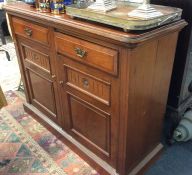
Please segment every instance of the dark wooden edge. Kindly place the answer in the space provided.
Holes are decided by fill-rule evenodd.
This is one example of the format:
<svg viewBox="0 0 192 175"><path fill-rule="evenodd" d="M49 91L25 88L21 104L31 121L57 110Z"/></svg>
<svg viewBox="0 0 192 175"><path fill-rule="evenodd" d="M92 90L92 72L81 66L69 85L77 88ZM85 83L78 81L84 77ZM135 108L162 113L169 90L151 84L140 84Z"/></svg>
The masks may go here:
<svg viewBox="0 0 192 175"><path fill-rule="evenodd" d="M136 167L129 173L127 174L130 175L144 175L144 174L149 167L159 158L163 150L163 146L160 142L153 150L153 151L150 152Z"/></svg>
<svg viewBox="0 0 192 175"><path fill-rule="evenodd" d="M44 127L52 133L60 140L65 144L74 152L79 156L93 168L100 174L103 175L110 175L110 173L108 172L83 152L75 145L72 143L67 139L57 130L45 121L41 116L44 115L39 111L38 110L34 110L35 108L31 105L27 103L24 103L23 106L24 106L24 110L29 114L36 120L41 123ZM53 125L55 125L54 123ZM34 109L31 109L32 108Z"/></svg>

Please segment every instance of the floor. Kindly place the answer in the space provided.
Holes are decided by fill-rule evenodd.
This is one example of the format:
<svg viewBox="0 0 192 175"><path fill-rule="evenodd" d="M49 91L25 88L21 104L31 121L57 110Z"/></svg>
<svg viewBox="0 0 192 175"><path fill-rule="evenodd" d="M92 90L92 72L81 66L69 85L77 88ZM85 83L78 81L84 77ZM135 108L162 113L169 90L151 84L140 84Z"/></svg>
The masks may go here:
<svg viewBox="0 0 192 175"><path fill-rule="evenodd" d="M156 162L145 174L146 175L192 175L192 141L185 143L176 143L172 146L170 147L166 147L160 158ZM0 53L0 83L4 91L12 90L16 90L18 87L20 79L20 75L17 61L13 44L11 43L10 42L7 46L10 52L12 60L9 63L6 58L5 53L1 52Z"/></svg>
<svg viewBox="0 0 192 175"><path fill-rule="evenodd" d="M57 137L53 134L36 120L24 111L23 105L22 105L25 100L23 93L16 91L9 91L5 93L9 105L0 110L0 175L104 175L102 169L92 164L92 167L77 154L73 151L67 146L66 141L62 140L63 137Z"/></svg>
<svg viewBox="0 0 192 175"><path fill-rule="evenodd" d="M192 175L192 142L190 141L191 142L181 143L177 143L170 147L167 147L157 162L147 171L145 175Z"/></svg>
<svg viewBox="0 0 192 175"><path fill-rule="evenodd" d="M17 90L18 86L19 86L20 78L20 73L18 65L18 63L17 59L14 45L10 37L6 37L6 40L8 44L5 46L0 47L1 48L8 50L11 58L11 61L9 61L7 60L5 52L1 51L0 52L0 84L4 92L11 90Z"/></svg>

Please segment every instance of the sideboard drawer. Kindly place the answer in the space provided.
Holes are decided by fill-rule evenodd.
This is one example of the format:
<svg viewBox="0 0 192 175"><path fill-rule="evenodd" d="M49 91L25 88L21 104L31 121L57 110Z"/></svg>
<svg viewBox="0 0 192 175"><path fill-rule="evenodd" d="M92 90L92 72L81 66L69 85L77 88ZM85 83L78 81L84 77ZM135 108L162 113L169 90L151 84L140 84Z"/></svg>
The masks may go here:
<svg viewBox="0 0 192 175"><path fill-rule="evenodd" d="M118 69L118 51L105 47L92 43L76 38L63 34L59 33L55 33L55 40L57 52L64 54L64 55L77 60L83 63L104 71L114 75L117 75Z"/></svg>
<svg viewBox="0 0 192 175"><path fill-rule="evenodd" d="M66 84L71 87L99 101L109 106L110 104L111 85L110 83L97 78L97 77L91 75L69 66L70 65L64 65L66 73Z"/></svg>
<svg viewBox="0 0 192 175"><path fill-rule="evenodd" d="M48 34L49 30L46 28L30 22L28 22L14 17L12 18L14 31L17 35L25 36L23 37L29 38L35 41L39 42L43 44L48 45Z"/></svg>
<svg viewBox="0 0 192 175"><path fill-rule="evenodd" d="M30 63L31 64L35 64L33 65L37 66L42 69L49 73L50 73L51 69L50 68L50 58L49 54L46 54L35 49L29 46L23 45L22 45L24 56L25 61Z"/></svg>

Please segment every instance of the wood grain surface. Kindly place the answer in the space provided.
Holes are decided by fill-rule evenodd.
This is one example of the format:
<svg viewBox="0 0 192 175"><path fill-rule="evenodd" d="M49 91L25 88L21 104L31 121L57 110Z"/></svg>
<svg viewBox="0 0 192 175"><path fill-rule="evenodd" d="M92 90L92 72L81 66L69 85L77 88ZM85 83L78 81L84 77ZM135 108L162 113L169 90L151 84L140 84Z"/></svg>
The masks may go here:
<svg viewBox="0 0 192 175"><path fill-rule="evenodd" d="M140 32L124 32L108 26L70 18L68 15L57 15L41 13L23 3L14 3L5 6L10 21L25 89L27 100L27 104L25 104L25 109L39 119L48 129L60 136L65 136L66 143L81 155L95 165L99 165L101 167L96 166L98 170L104 173L125 175L130 174L142 174L146 169L157 157L164 147L160 142L168 91L169 87L178 35L179 31L186 25L186 21L182 20L152 30ZM30 30L26 31L25 26L33 30L30 36Z"/></svg>

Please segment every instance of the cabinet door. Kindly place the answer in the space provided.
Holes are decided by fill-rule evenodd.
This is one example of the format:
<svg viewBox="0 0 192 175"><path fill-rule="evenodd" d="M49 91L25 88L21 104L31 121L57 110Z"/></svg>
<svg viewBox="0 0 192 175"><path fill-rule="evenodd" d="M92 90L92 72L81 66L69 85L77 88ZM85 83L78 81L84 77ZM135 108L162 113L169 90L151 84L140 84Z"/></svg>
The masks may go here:
<svg viewBox="0 0 192 175"><path fill-rule="evenodd" d="M116 161L117 140L118 130L118 86L117 79L109 75L104 74L101 72L85 65L79 64L78 62L74 61L69 58L62 56L58 56L57 61L58 61L59 77L60 81L63 83L61 87L62 102L65 115L64 128L70 135L97 155L115 167Z"/></svg>
<svg viewBox="0 0 192 175"><path fill-rule="evenodd" d="M50 52L46 47L41 47L40 45L34 44L30 41L20 40L18 41L22 59L22 63L25 71L25 76L27 88L27 90L29 98L29 103L31 104L56 123L60 124L59 119L60 114L59 107L56 77L54 73L54 66L52 63Z"/></svg>

